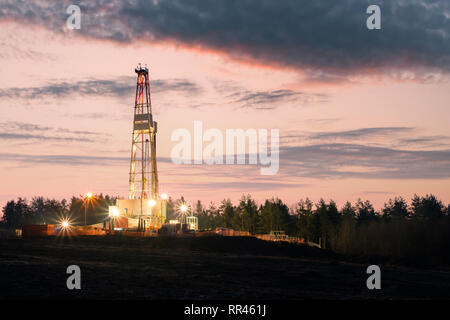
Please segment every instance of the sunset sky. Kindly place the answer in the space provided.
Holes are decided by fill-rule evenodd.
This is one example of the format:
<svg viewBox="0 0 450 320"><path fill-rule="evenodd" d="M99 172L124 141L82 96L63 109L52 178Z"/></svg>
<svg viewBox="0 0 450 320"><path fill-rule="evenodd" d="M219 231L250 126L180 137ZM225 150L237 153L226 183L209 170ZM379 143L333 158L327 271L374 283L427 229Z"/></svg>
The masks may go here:
<svg viewBox="0 0 450 320"><path fill-rule="evenodd" d="M134 68L139 63L149 65L154 117L158 123L157 145L160 189L175 198L184 195L187 200L207 202L229 198L235 202L244 194L249 193L259 202L276 195L292 206L302 198L334 200L341 206L346 200L369 199L380 209L389 198L399 195L410 201L414 194L432 193L446 203L450 202L450 1L382 1L232 0L210 1L191 0L117 1L34 1L0 0L0 205L11 199L41 195L58 199L88 192L127 196L134 97L136 79ZM185 128L192 132L194 120L202 120L204 129L280 129L280 169L277 175L263 176L255 165L174 165L169 154L176 143L170 140L174 129ZM381 30L368 30L366 9L371 3L381 6ZM81 30L68 30L66 9L72 3L81 7Z"/></svg>

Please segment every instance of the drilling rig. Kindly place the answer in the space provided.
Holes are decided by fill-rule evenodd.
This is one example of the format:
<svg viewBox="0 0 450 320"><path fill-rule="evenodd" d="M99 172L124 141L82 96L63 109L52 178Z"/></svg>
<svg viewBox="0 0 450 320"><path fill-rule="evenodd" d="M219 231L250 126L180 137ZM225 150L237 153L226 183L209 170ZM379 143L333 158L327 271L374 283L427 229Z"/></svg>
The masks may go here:
<svg viewBox="0 0 450 320"><path fill-rule="evenodd" d="M152 199L157 199L158 195L158 180L156 160L156 144L157 122L153 121L149 77L148 68L139 66L134 70L137 74L137 80L135 101L132 140L130 170L129 177L129 199L132 200L137 198L146 199L150 197Z"/></svg>
<svg viewBox="0 0 450 320"><path fill-rule="evenodd" d="M110 206L109 211L110 217L114 219L123 218L129 218L128 226L132 225L132 221L137 222L135 226L138 230L143 231L150 229L159 229L166 219L166 207L165 199L161 199L159 195L158 184L158 178L156 156L156 144L157 122L153 120L150 89L149 72L148 67L142 67L140 63L135 69L137 76L136 92L135 96L130 168L129 175L129 191L128 199L120 199L116 200L116 206Z"/></svg>

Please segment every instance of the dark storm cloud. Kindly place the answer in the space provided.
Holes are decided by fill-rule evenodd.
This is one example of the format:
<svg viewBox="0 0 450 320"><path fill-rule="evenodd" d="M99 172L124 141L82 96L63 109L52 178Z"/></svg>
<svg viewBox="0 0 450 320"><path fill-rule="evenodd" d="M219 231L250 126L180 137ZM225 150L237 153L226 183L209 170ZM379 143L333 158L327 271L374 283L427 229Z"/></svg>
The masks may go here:
<svg viewBox="0 0 450 320"><path fill-rule="evenodd" d="M429 79L429 70L450 72L450 2L446 0L397 0L342 0L338 1L310 0L229 0L213 1L191 0L138 0L120 1L98 0L78 2L82 11L82 29L78 31L78 35L121 42L144 41L174 41L182 44L221 51L235 58L304 69L310 80L325 82L337 82L345 80L346 75L367 71L390 73L412 68L424 79ZM29 1L3 0L0 6L0 19L9 19L41 25L58 32L65 32L66 8L74 1ZM370 30L366 29L367 7L375 3L381 7L382 17L381 30Z"/></svg>
<svg viewBox="0 0 450 320"><path fill-rule="evenodd" d="M0 89L0 97L13 98L33 99L51 97L60 98L75 94L85 96L99 95L104 96L126 97L133 96L136 89L135 78L129 77L123 77L115 80L88 80L72 82L68 82L64 81L50 84L38 87L12 88ZM156 93L174 91L183 92L191 94L199 92L200 88L194 83L184 79L168 79L166 80L157 80L151 81L151 87L152 93Z"/></svg>

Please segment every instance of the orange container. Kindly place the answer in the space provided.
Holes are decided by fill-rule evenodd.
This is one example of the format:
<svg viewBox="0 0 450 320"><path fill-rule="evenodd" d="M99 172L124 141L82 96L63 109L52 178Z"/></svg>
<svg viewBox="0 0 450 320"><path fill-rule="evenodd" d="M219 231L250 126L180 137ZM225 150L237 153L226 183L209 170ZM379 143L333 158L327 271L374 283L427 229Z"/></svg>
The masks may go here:
<svg viewBox="0 0 450 320"><path fill-rule="evenodd" d="M22 236L23 238L36 237L50 236L55 234L54 225L26 225L22 227Z"/></svg>

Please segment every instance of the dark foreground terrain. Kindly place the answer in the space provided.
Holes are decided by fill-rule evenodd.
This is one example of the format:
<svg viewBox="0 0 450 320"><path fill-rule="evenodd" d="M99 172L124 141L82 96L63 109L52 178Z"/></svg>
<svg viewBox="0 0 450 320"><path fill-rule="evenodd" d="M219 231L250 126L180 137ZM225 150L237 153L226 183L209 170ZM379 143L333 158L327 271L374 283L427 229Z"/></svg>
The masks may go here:
<svg viewBox="0 0 450 320"><path fill-rule="evenodd" d="M223 237L181 238L125 238L108 236L98 237L27 239L0 239L0 299L65 299L78 298L101 299L308 299L312 298L327 299L450 299L450 270L445 268L422 269L381 264L382 275L381 290L368 290L366 286L366 267L375 262L353 263L325 250L286 243L267 242L253 238ZM68 290L66 286L66 268L73 263L81 268L81 290Z"/></svg>

